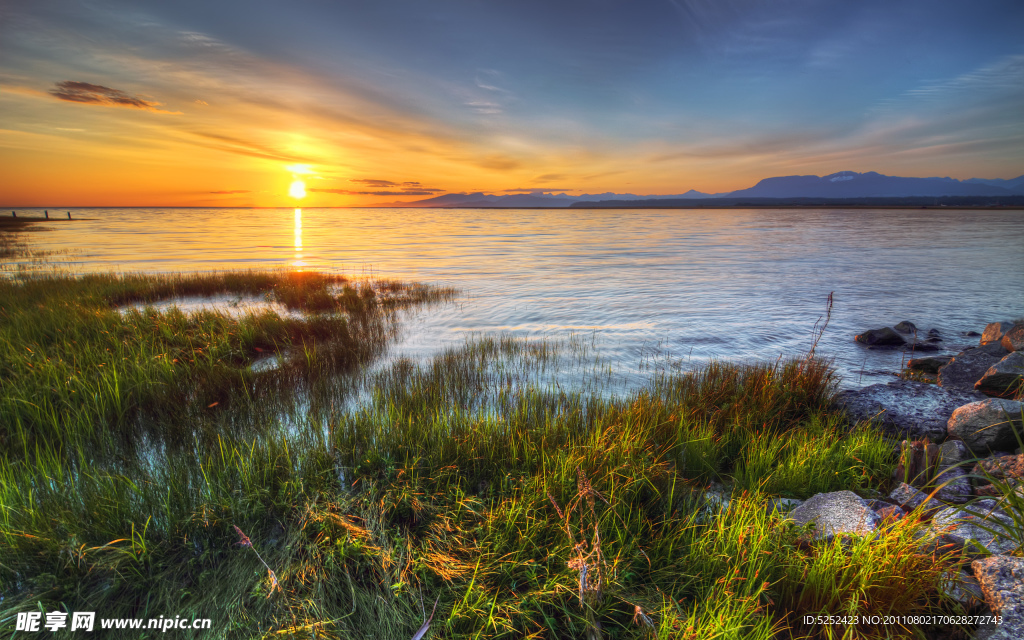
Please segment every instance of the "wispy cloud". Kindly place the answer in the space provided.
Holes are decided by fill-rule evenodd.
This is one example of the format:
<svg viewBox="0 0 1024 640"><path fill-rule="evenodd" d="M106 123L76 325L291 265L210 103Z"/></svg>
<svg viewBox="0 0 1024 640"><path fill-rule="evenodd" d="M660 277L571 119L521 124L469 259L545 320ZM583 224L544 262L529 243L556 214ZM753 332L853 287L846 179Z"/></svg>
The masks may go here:
<svg viewBox="0 0 1024 640"><path fill-rule="evenodd" d="M125 107L150 111L158 113L178 115L182 112L175 112L159 109L162 103L127 94L123 91L100 85L78 81L65 81L56 83L54 88L49 91L50 95L64 101L113 107Z"/></svg>
<svg viewBox="0 0 1024 640"><path fill-rule="evenodd" d="M413 196L432 195L437 192L444 191L439 189L419 190L387 191L357 191L342 189L333 189L309 188L306 190L310 192L329 193L344 195L360 195L383 196Z"/></svg>
<svg viewBox="0 0 1024 640"><path fill-rule="evenodd" d="M220 134L205 132L188 132L203 139L203 143L195 142L204 147L251 157L297 163L313 163L314 161L308 158L283 152L275 148L236 137Z"/></svg>
<svg viewBox="0 0 1024 640"><path fill-rule="evenodd" d="M222 190L218 191L211 191L208 193L215 194L232 194L249 193L253 192L250 190Z"/></svg>

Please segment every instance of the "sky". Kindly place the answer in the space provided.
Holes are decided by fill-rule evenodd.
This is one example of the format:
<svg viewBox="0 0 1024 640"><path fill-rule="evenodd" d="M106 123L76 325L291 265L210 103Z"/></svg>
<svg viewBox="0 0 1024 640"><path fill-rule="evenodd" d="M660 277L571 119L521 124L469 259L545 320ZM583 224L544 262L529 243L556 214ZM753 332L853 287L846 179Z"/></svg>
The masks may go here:
<svg viewBox="0 0 1024 640"><path fill-rule="evenodd" d="M1014 178L1024 172L1024 1L944 0L575 0L290 0L159 0L0 0L0 206L368 206L421 199L449 192L677 194L692 189L712 194L750 187L763 177L855 171L919 177ZM289 195L295 182L305 184L305 198Z"/></svg>

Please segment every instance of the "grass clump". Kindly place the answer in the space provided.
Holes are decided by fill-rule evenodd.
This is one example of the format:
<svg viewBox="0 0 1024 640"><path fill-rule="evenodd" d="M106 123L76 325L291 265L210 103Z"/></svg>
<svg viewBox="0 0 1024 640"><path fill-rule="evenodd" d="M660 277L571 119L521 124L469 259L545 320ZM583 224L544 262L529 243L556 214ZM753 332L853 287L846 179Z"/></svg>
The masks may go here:
<svg viewBox="0 0 1024 640"><path fill-rule="evenodd" d="M353 404L342 386L326 382L376 356L389 335L387 310L443 294L395 283L367 288L316 275L240 274L176 279L89 278L2 283L4 442L0 470L0 626L11 626L18 611L97 611L98 617L155 618L160 615L211 619L210 637L412 638L428 620L430 637L768 638L828 635L829 629L802 627L803 614L886 613L905 615L956 610L939 595L940 578L954 561L921 553L915 520L861 541L817 544L767 506L770 498L845 489L868 493L888 481L895 463L889 445L873 430L848 425L831 404L836 382L827 362L811 359L747 365L712 363L690 373L663 375L642 389L615 398L537 382L564 365L565 345L488 337L446 352L422 366L403 360L365 380L365 402ZM228 314L114 309L117 304L183 295L187 292L260 292L319 312L295 320L269 313L232 319ZM282 367L262 374L248 368L260 350L282 354ZM715 506L703 491L713 480L734 487L728 507ZM857 627L852 637L888 637L892 628Z"/></svg>

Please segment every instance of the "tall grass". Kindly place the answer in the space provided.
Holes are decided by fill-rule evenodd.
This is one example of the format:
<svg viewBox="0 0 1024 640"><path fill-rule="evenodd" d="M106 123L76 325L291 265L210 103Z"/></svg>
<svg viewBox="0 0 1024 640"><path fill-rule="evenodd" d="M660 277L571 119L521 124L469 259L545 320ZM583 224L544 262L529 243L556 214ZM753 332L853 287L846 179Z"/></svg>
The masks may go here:
<svg viewBox="0 0 1024 640"><path fill-rule="evenodd" d="M868 540L818 546L766 504L770 498L849 488L866 494L886 484L896 461L879 433L846 424L830 403L836 384L828 363L817 359L746 365L712 363L693 372L661 375L645 388L616 397L538 383L567 356L565 345L487 337L442 354L423 367L403 360L368 379L365 403L347 405L342 386L329 382L379 354L390 333L387 309L437 298L445 293L395 284L371 289L317 276L245 274L202 277L53 279L0 284L4 446L0 467L0 627L9 628L19 610L96 611L99 617L193 616L214 621L209 637L411 638L430 615L432 637L766 638L836 634L832 629L802 626L802 615L885 612L902 615L957 610L937 589L955 559L922 555L913 519ZM223 313L117 312L115 305L174 296L243 291L270 293L283 302L338 312L292 319L266 314L233 319ZM710 508L703 490L713 480L734 488L728 508ZM247 366L268 351L282 354L283 367L260 375ZM863 627L846 637L888 637L892 629Z"/></svg>

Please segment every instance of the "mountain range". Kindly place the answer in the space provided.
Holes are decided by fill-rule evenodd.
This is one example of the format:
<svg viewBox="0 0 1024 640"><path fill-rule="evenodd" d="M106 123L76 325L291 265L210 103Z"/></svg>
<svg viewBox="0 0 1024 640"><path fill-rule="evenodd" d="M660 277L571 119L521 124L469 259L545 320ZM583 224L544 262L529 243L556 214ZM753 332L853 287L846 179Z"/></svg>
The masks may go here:
<svg viewBox="0 0 1024 640"><path fill-rule="evenodd" d="M497 195L482 193L454 193L411 202L395 202L377 205L395 207L455 207L462 208L525 207L568 207L580 202L597 203L604 201L644 201L735 198L822 198L828 199L933 197L957 196L978 197L1024 195L1024 175L1009 180L972 178L963 181L947 177L920 178L888 176L874 172L859 173L851 171L843 171L820 177L815 175L771 177L762 180L752 187L727 193L709 194L691 190L681 194L663 195L642 195L611 192L573 196L563 193L538 192Z"/></svg>

